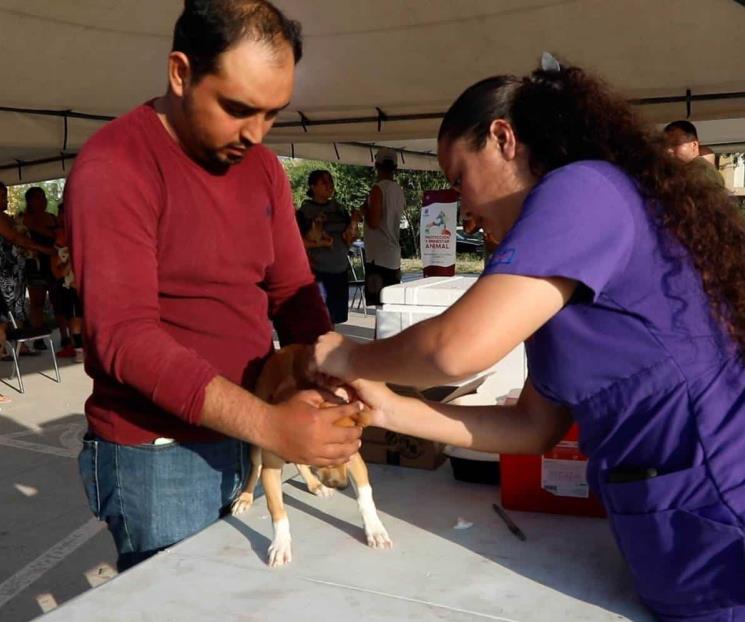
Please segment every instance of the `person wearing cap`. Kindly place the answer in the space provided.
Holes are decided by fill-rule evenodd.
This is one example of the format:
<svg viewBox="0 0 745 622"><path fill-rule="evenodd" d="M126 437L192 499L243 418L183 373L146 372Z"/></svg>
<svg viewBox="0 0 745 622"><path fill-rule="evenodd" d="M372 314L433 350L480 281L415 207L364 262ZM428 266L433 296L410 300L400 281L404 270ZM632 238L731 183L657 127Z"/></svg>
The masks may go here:
<svg viewBox="0 0 745 622"><path fill-rule="evenodd" d="M375 155L375 167L377 174L377 181L373 186L366 202L362 209L364 220L365 268L365 294L368 305L380 305L380 293L383 287L400 283L401 279L400 221L405 205L405 200L402 188L393 178L397 168L397 153L391 149L381 148Z"/></svg>
<svg viewBox="0 0 745 622"><path fill-rule="evenodd" d="M663 131L668 153L679 160L693 167L697 167L702 174L724 187L724 181L715 164L715 155L712 150L705 146L701 145L698 136L697 130L694 124L686 120L679 120L669 123Z"/></svg>

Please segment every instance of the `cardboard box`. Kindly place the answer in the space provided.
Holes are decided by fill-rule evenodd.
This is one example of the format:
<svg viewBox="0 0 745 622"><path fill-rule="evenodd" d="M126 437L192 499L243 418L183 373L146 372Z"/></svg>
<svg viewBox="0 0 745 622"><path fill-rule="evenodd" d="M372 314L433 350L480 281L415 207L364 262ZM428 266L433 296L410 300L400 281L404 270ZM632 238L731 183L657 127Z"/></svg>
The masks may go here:
<svg viewBox="0 0 745 622"><path fill-rule="evenodd" d="M433 470L439 467L448 457L443 453L444 444L434 442L407 435L395 433L381 428L370 427L363 431L362 439L363 443L360 452L364 460L369 463L392 465ZM461 386L440 386L422 391L409 387L391 385L392 389L401 395L434 401L448 402L468 392L475 391L483 381L483 377Z"/></svg>
<svg viewBox="0 0 745 622"><path fill-rule="evenodd" d="M443 451L444 445L410 436L375 428L368 428L364 430L362 438L363 442L360 452L363 458L367 463L382 464L433 470L437 468L445 461L446 457Z"/></svg>

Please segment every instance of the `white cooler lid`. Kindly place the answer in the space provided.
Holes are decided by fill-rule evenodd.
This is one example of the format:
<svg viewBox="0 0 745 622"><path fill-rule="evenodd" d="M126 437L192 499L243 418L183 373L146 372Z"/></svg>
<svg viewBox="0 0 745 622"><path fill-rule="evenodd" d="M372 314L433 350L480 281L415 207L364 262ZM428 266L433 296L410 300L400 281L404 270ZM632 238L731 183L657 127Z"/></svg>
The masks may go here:
<svg viewBox="0 0 745 622"><path fill-rule="evenodd" d="M452 277L430 277L386 287L381 292L381 303L386 304L419 305L425 305L441 307L449 307L464 294L466 290L474 284L478 278L473 276L454 276Z"/></svg>

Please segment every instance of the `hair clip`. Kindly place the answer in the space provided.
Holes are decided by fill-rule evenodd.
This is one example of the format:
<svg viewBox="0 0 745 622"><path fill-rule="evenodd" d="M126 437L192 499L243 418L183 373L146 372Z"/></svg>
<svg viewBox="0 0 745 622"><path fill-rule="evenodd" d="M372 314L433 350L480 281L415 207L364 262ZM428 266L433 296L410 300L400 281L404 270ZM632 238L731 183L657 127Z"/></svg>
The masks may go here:
<svg viewBox="0 0 745 622"><path fill-rule="evenodd" d="M549 72L561 72L561 66L557 59L550 53L546 51L544 51L541 56L541 70Z"/></svg>

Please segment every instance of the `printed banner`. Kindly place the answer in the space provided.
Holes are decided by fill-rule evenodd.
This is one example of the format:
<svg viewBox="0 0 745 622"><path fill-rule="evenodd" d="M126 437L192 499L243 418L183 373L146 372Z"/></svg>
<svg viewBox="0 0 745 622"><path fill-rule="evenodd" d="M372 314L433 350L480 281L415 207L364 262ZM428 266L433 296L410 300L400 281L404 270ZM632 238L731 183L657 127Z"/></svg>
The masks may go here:
<svg viewBox="0 0 745 622"><path fill-rule="evenodd" d="M451 276L455 274L456 243L457 213L458 205L457 200L458 194L451 190L442 191L428 191L424 193L420 224L420 244L424 276Z"/></svg>

